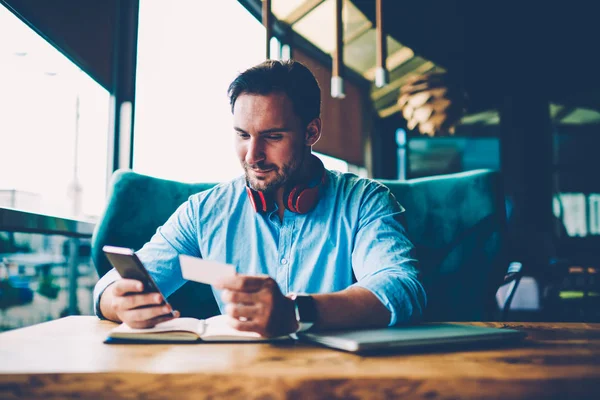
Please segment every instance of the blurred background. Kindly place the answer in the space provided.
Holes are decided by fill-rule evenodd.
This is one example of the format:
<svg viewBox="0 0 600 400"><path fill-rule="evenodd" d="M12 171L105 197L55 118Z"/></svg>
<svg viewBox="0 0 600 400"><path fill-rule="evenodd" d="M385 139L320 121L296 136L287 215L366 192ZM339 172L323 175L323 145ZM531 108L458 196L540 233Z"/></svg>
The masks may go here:
<svg viewBox="0 0 600 400"><path fill-rule="evenodd" d="M404 180L484 168L501 170L504 182L508 237L503 256L508 278L497 294L499 316L508 302L511 319L554 321L600 321L600 182L596 174L600 134L600 57L597 50L600 28L594 19L600 8L594 1L577 1L552 3L504 1L286 0L153 1L130 0L78 1L0 0L0 287L0 330L12 329L68 315L93 314L91 292L98 277L90 260L90 237L104 209L111 174L118 168L130 168L139 173L186 182L218 182L231 179L242 173L232 148L231 112L225 90L239 72L268 58L301 60L313 70L322 88L324 131L315 149L328 168L374 178Z"/></svg>

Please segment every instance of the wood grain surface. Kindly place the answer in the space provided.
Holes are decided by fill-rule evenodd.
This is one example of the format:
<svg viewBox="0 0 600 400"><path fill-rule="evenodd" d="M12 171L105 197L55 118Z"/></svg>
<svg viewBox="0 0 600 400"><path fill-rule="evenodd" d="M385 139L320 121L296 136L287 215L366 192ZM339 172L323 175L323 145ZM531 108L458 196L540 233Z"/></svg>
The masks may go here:
<svg viewBox="0 0 600 400"><path fill-rule="evenodd" d="M92 317L70 317L0 334L0 399L27 398L61 399L82 398L134 398L157 399L167 398L316 399L462 399L600 398L600 324L568 323L474 323L472 325L515 328L528 332L527 340L518 345L464 350L385 354L361 356L304 344L141 344L129 345L107 345L102 343L107 333L115 324Z"/></svg>

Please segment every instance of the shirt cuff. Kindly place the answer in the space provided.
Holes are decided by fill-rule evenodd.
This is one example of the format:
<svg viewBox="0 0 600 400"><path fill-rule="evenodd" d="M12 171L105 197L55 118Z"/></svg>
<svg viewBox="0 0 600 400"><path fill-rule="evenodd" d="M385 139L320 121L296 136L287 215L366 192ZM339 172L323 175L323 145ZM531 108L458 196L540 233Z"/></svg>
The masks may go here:
<svg viewBox="0 0 600 400"><path fill-rule="evenodd" d="M391 275L381 272L365 277L353 285L364 288L372 292L381 303L389 310L391 315L389 325L387 326L393 326L399 323L405 323L416 317L415 312L420 313L421 306L416 311L412 299L413 297L417 303L419 296L417 293L409 293L409 287L414 286L415 283L420 286L413 278L407 275L403 276Z"/></svg>
<svg viewBox="0 0 600 400"><path fill-rule="evenodd" d="M100 299L104 292L109 286L120 278L120 276L116 270L112 269L103 276L95 285L93 298L94 302L94 311L96 316L101 319L108 319L101 313L100 303Z"/></svg>

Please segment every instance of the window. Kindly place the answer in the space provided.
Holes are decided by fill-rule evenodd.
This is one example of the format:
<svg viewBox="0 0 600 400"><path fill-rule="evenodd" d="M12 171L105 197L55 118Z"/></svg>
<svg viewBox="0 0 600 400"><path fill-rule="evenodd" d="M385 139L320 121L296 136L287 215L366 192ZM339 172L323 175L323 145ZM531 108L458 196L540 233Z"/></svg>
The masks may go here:
<svg viewBox="0 0 600 400"><path fill-rule="evenodd" d="M80 314L93 316L93 304L92 291L98 277L90 258L90 239L75 239L57 235L48 235L0 231L0 332L60 318L62 316ZM70 273L76 268L77 274Z"/></svg>
<svg viewBox="0 0 600 400"><path fill-rule="evenodd" d="M313 152L323 163L325 168L342 172L349 172L349 164L343 160L329 156L319 153Z"/></svg>
<svg viewBox="0 0 600 400"><path fill-rule="evenodd" d="M553 175L556 193L554 197L554 215L562 221L566 235L571 238L585 238L590 239L597 243L600 235L600 185L596 176L598 147L600 143L598 134L599 128L600 114L591 110L579 109L572 110L562 111L563 118L560 123L556 122L554 126L554 144ZM550 110L561 110L562 106L554 105Z"/></svg>
<svg viewBox="0 0 600 400"><path fill-rule="evenodd" d="M109 109L109 93L3 6L0 6L0 63L2 70L0 81L0 206L24 209L30 211L92 220L100 214L105 200L107 161L107 144Z"/></svg>
<svg viewBox="0 0 600 400"><path fill-rule="evenodd" d="M479 138L471 137L417 137L408 139L408 158L410 178L413 178L481 169L500 169L500 151L498 138L488 137ZM399 158L399 164L403 166L403 160Z"/></svg>
<svg viewBox="0 0 600 400"><path fill-rule="evenodd" d="M596 193L587 194L581 193L560 193L554 197L553 205L555 216L560 219L564 225L567 234L571 237L584 237L590 235L600 235L600 194Z"/></svg>
<svg viewBox="0 0 600 400"><path fill-rule="evenodd" d="M139 20L134 155L134 168L137 172L182 181L224 181L242 174L233 146L232 117L226 92L230 83L239 72L264 60L265 29L242 5L234 1L211 2L210 12L203 1L188 0L178 2L178 7L166 7L160 2L141 2Z"/></svg>

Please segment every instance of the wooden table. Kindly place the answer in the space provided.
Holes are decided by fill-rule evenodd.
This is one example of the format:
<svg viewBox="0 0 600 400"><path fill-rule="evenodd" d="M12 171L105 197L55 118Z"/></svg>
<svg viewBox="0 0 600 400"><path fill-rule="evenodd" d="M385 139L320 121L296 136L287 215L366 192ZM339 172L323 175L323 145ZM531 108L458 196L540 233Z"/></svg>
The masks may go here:
<svg viewBox="0 0 600 400"><path fill-rule="evenodd" d="M101 342L114 324L91 317L70 317L0 334L0 399L25 398L61 399L78 398L191 398L331 399L340 398L446 399L467 398L479 399L586 398L600 399L600 324L572 323L474 323L480 325L499 327L508 326L526 331L530 335L521 345L497 349L370 356L359 356L304 344L273 345L269 344L107 345Z"/></svg>

